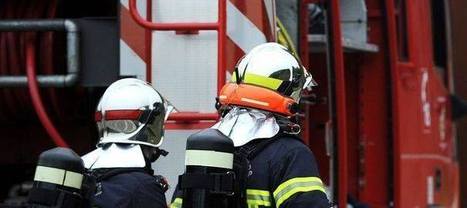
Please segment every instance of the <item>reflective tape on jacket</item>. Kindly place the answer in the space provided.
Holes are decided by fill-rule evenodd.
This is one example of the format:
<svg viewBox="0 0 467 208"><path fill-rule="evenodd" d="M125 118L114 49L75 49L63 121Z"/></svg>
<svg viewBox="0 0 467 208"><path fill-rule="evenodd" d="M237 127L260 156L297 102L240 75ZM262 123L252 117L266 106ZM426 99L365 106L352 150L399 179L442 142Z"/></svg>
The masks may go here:
<svg viewBox="0 0 467 208"><path fill-rule="evenodd" d="M260 206L270 207L271 205L271 201L270 192L266 190L251 189L247 189L246 191L247 195L247 204L249 208L254 208Z"/></svg>
<svg viewBox="0 0 467 208"><path fill-rule="evenodd" d="M170 208L181 208L183 203L183 199L182 198L178 198L178 196L171 204Z"/></svg>
<svg viewBox="0 0 467 208"><path fill-rule="evenodd" d="M317 177L296 177L298 178L293 178L286 181L279 185L273 193L276 204L276 207L278 207L283 203L289 198L295 194L301 192L322 191L324 194L325 192L322 181Z"/></svg>

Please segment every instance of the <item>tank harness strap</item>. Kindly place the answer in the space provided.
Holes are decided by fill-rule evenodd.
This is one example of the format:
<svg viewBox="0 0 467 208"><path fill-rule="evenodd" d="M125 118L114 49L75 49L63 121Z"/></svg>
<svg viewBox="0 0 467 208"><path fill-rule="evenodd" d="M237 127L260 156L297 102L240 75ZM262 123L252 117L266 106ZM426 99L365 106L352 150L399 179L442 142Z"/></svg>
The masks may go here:
<svg viewBox="0 0 467 208"><path fill-rule="evenodd" d="M234 189L234 184L235 176L234 172L229 171L225 173L214 173L204 174L186 173L179 176L179 185L182 190L187 189L195 188L200 189L204 189L208 190L212 193L216 194L220 194L233 195Z"/></svg>

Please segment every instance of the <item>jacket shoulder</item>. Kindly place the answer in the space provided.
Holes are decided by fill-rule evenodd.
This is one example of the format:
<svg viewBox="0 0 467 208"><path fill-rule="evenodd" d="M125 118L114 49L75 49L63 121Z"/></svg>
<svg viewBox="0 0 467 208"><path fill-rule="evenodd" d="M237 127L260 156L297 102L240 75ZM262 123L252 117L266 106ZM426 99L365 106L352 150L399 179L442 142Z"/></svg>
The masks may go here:
<svg viewBox="0 0 467 208"><path fill-rule="evenodd" d="M294 152L307 152L311 153L311 150L302 142L300 138L292 136L287 135L285 136L281 136L276 138L275 137L273 142L264 150L267 150L275 153L274 155L278 156L283 155L287 155Z"/></svg>

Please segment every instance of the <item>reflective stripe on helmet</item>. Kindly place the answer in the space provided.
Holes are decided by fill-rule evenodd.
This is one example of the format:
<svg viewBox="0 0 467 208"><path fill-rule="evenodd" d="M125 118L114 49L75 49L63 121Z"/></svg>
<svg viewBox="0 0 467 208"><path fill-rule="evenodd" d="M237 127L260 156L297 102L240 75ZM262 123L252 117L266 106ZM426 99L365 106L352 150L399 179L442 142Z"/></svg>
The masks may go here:
<svg viewBox="0 0 467 208"><path fill-rule="evenodd" d="M286 181L279 185L273 193L275 201L276 201L276 207L278 207L289 198L295 194L301 192L322 191L324 194L325 192L321 179L317 177L296 177L298 178L293 178Z"/></svg>
<svg viewBox="0 0 467 208"><path fill-rule="evenodd" d="M281 85L282 85L283 81L283 80L273 78L255 74L251 73L247 73L243 75L242 74L241 80L242 78L242 83L251 84L267 88L273 90L278 90ZM233 72L231 83L232 82L236 82L237 80L236 71Z"/></svg>
<svg viewBox="0 0 467 208"><path fill-rule="evenodd" d="M95 120L97 121L101 121L105 116L104 120L139 120L140 116L144 113L143 112L142 110L107 110L109 111L105 111L105 115L104 117L100 111L95 113Z"/></svg>
<svg viewBox="0 0 467 208"><path fill-rule="evenodd" d="M34 178L34 181L38 181L55 184L78 189L81 189L82 179L83 181L83 176L82 174L70 171L67 171L63 169L53 168L54 167L37 166Z"/></svg>
<svg viewBox="0 0 467 208"><path fill-rule="evenodd" d="M284 82L281 80L277 79L254 74L252 73L246 73L243 77L243 83L249 84L253 84L259 86L265 87L274 90L278 90L281 85Z"/></svg>
<svg viewBox="0 0 467 208"><path fill-rule="evenodd" d="M261 206L270 207L271 205L270 192L266 190L248 189L246 190L247 196L247 201L248 207L256 207Z"/></svg>

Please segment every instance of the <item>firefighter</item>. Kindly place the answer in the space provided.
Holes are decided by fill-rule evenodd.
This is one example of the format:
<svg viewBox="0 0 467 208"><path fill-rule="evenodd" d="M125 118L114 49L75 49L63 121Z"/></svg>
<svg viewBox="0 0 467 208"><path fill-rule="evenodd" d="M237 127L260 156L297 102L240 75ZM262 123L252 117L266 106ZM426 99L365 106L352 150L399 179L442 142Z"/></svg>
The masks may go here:
<svg viewBox="0 0 467 208"><path fill-rule="evenodd" d="M219 94L217 107L222 116L219 122L212 127L219 130L233 141L235 148L235 158L234 165L237 188L235 195L239 204L234 207L274 207L283 208L290 207L297 208L330 207L326 194L324 185L319 176L317 164L311 151L299 138L300 127L295 119L302 91L316 85L311 76L301 64L295 56L284 47L276 43L266 43L255 47L239 61L232 77L232 82L225 85ZM183 207L183 191L178 187L173 198L171 207Z"/></svg>
<svg viewBox="0 0 467 208"><path fill-rule="evenodd" d="M163 143L164 129L164 123L171 108L160 94L151 86L145 82L134 78L127 78L115 82L108 87L99 102L95 116L98 128L100 139L95 150L82 157L86 168L90 170L96 179L96 191L93 198L93 207L142 207L163 208L167 207L165 195L167 184L162 176L154 176L151 164L160 156L168 153L158 147Z"/></svg>

